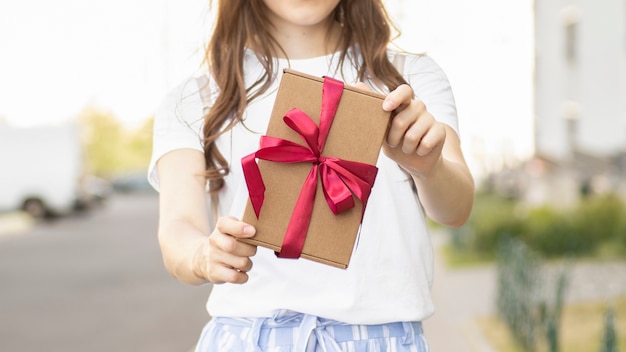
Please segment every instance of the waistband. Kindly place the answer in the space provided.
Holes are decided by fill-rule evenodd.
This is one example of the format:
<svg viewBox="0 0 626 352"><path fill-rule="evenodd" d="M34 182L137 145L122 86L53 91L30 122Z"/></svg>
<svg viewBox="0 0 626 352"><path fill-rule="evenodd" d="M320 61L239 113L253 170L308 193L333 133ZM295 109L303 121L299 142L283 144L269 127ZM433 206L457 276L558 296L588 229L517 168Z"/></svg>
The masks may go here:
<svg viewBox="0 0 626 352"><path fill-rule="evenodd" d="M423 334L421 322L398 322L374 325L358 325L348 324L307 314L300 313L287 310L277 310L272 317L264 318L241 318L219 317L213 318L213 323L247 328L248 333L247 340L252 351L257 351L261 350L260 346L266 346L271 340L275 340L279 336L286 336L294 341L295 351L313 351L319 346L325 351L342 351L336 343L366 339L395 337L401 338L403 344L413 344L416 335Z"/></svg>

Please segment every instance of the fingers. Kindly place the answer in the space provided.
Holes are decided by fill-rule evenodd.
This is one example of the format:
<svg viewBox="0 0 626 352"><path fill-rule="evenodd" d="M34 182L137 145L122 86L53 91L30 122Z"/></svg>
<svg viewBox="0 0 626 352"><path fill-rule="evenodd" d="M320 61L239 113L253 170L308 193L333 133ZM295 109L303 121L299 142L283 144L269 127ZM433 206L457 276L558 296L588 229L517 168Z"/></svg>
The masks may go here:
<svg viewBox="0 0 626 352"><path fill-rule="evenodd" d="M401 146L403 152L407 154L416 153L421 140L428 130L430 126L430 122L426 119L419 119L426 111L424 104L420 101L413 100L414 93L411 87L407 84L403 84L388 94L383 102L383 110L388 111L392 111L396 114L392 117L391 127L387 135L387 143L390 147L395 148ZM372 90L363 82L358 82L354 87L370 91ZM426 145L420 148L423 152L427 152L430 148Z"/></svg>
<svg viewBox="0 0 626 352"><path fill-rule="evenodd" d="M444 142L446 137L446 132L445 127L441 124L435 124L423 138L422 138L416 151L416 155L423 156L429 155L435 151L441 151Z"/></svg>
<svg viewBox="0 0 626 352"><path fill-rule="evenodd" d="M383 103L383 110L392 111L392 116L386 138L386 144L383 149L384 153L406 170L417 176L429 176L439 163L446 138L446 130L445 125L436 121L434 117L430 114L422 101L415 100L413 91L409 85L401 85L387 96Z"/></svg>
<svg viewBox="0 0 626 352"><path fill-rule="evenodd" d="M386 96L382 105L383 110L393 112L386 138L386 145L383 149L388 156L406 169L413 170L420 174L428 174L437 163L441 155L442 148L446 138L446 130L444 125L436 121L434 117L430 114L422 101L414 99L414 92L408 84L402 84ZM361 82L355 86L362 89L370 90L368 86Z"/></svg>
<svg viewBox="0 0 626 352"><path fill-rule="evenodd" d="M245 284L249 279L249 275L245 272L226 267L227 266L216 266L211 268L209 272L210 276L209 281L215 284L231 283L236 284Z"/></svg>
<svg viewBox="0 0 626 352"><path fill-rule="evenodd" d="M256 255L256 246L251 245L238 241L237 238L248 238L254 236L255 232L255 227L231 217L223 217L218 219L216 226L216 230L209 238L211 244L222 252L238 257L250 257ZM243 265L232 265L234 268L243 269Z"/></svg>
<svg viewBox="0 0 626 352"><path fill-rule="evenodd" d="M414 93L411 87L406 84L402 84L392 92L388 94L383 103L383 110L391 112L391 111L400 112L413 101Z"/></svg>
<svg viewBox="0 0 626 352"><path fill-rule="evenodd" d="M247 223L240 221L232 217L222 217L217 220L216 229L220 232L224 234L228 234L234 237L239 238L248 238L254 236L255 232L255 228Z"/></svg>
<svg viewBox="0 0 626 352"><path fill-rule="evenodd" d="M234 283L244 283L248 281L248 277L247 273L252 269L253 265L250 257L256 253L256 247L239 242L238 245L246 247L251 247L250 251L251 255L249 256L242 256L214 248L211 253L210 259L207 266L208 279L212 282L217 283L229 282Z"/></svg>
<svg viewBox="0 0 626 352"><path fill-rule="evenodd" d="M402 151L407 154L414 153L422 138L428 130L430 123L428 120L426 108L422 102L414 99L414 93L411 87L407 83L399 86L388 95L383 102L383 110L393 112L391 123L386 142L391 148L401 147Z"/></svg>
<svg viewBox="0 0 626 352"><path fill-rule="evenodd" d="M426 156L438 148L442 144L445 139L446 135L445 127L441 124L437 123L431 118L421 118L414 122L405 133L401 141L397 144L401 149L404 154L416 154L419 156Z"/></svg>
<svg viewBox="0 0 626 352"><path fill-rule="evenodd" d="M392 117L391 123L386 142L390 147L395 148L399 146L403 146L403 151L406 153L414 152L423 136L429 128L433 121L432 117L427 114L426 108L422 102L412 100L404 109ZM402 145L406 142L406 146Z"/></svg>
<svg viewBox="0 0 626 352"><path fill-rule="evenodd" d="M255 232L254 227L250 225L235 219L222 217L218 221L215 231L209 236L207 241L203 243L202 247L194 260L194 266L199 268L200 275L204 277L211 282L218 284L228 282L241 284L248 281L248 273L251 269L253 264L250 258L256 254L257 247L237 240L237 238L248 238L253 236Z"/></svg>

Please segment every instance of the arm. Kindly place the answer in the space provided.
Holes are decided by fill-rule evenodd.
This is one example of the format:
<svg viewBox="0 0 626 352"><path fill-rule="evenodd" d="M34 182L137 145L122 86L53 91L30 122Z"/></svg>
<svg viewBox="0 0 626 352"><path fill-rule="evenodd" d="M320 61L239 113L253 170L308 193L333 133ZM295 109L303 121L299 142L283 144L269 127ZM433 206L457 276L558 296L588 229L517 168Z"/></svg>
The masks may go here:
<svg viewBox="0 0 626 352"><path fill-rule="evenodd" d="M462 226L468 218L473 205L474 193L474 182L463 156L458 135L452 128L436 121L421 101L413 100L413 90L407 85L402 85L387 96L383 104L383 109L394 113L383 150L386 155L395 161L412 176L425 211L434 221L451 226Z"/></svg>
<svg viewBox="0 0 626 352"><path fill-rule="evenodd" d="M232 218L219 218L216 227L212 233L209 225L204 176L205 166L204 155L199 151L191 149L176 149L160 158L157 165L160 181L158 238L165 266L172 275L181 281L191 284L200 284L208 282L219 283L227 282L244 283L248 278L246 272L251 269L252 263L250 259L256 252L256 247L236 241L236 237L251 237L254 233L254 227Z"/></svg>

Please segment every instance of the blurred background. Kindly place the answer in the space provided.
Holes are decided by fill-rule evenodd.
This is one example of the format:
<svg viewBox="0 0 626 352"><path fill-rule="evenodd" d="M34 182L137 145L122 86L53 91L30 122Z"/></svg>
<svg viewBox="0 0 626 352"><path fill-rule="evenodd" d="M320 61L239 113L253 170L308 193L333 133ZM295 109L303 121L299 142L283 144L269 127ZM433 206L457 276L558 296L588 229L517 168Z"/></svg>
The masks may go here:
<svg viewBox="0 0 626 352"><path fill-rule="evenodd" d="M395 41L403 49L430 54L448 74L457 102L463 148L479 188L474 211L467 225L453 230L431 225L437 253L434 292L437 313L423 324L433 351L625 351L626 343L626 0L514 0L385 0L390 14L402 33ZM191 287L177 282L164 271L156 241L157 197L145 180L151 151L152 114L165 94L185 78L201 71L202 48L208 37L212 16L207 0L121 0L0 2L0 351L189 351L208 318L203 306L211 286Z"/></svg>

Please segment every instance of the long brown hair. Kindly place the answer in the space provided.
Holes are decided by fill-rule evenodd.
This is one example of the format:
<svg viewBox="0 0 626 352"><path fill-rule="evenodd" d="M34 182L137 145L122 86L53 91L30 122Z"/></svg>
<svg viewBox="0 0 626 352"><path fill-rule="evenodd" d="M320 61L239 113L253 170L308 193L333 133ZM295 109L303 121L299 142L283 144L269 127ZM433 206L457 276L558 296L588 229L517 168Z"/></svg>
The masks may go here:
<svg viewBox="0 0 626 352"><path fill-rule="evenodd" d="M248 103L266 91L274 78L274 64L275 48L282 49L269 30L270 23L266 15L268 9L262 0L218 0L217 14L211 39L206 48L205 61L220 93L204 118L203 132L207 177L211 191L215 192L223 187L224 178L229 172L228 162L219 151L215 142L217 138L242 120L243 113ZM350 48L361 54L361 64L358 68L358 76L360 80L371 79L375 82L380 82L391 90L406 82L387 57L387 47L391 40L393 26L381 0L342 0L334 11L335 19L341 23L341 30L339 48L339 61L342 66ZM264 75L250 87L245 87L243 65L246 45L253 47L258 58L264 69Z"/></svg>

